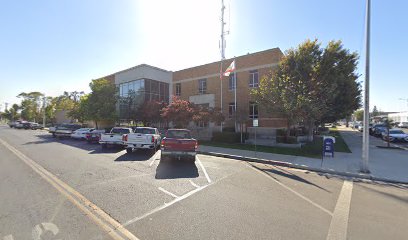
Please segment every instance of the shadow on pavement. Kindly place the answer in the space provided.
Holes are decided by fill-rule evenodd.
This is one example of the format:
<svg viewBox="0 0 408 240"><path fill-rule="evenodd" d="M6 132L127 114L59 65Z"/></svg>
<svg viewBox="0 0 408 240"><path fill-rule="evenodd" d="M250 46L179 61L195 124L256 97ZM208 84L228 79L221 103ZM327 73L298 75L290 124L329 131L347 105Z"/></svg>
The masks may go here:
<svg viewBox="0 0 408 240"><path fill-rule="evenodd" d="M197 178L199 175L198 170L194 162L188 161L160 161L160 162L156 170L156 173L155 178L158 179L165 179L186 178Z"/></svg>
<svg viewBox="0 0 408 240"><path fill-rule="evenodd" d="M283 169L279 168L279 170L277 169L262 169L255 166L253 167L255 167L262 171L268 172L271 173L284 177L297 181L314 186L315 187L330 193L331 191L328 190L324 188L301 177ZM279 181L278 179L274 177L275 179L275 180Z"/></svg>
<svg viewBox="0 0 408 240"><path fill-rule="evenodd" d="M126 153L122 155L115 159L115 161L146 161L150 159L155 153L154 153L150 150L138 150L132 153Z"/></svg>
<svg viewBox="0 0 408 240"><path fill-rule="evenodd" d="M396 200L401 201L404 203L408 203L408 197L406 197L398 196L398 195L383 191L379 189L374 189L373 186L367 186L363 184L359 184L357 185L369 191L384 195L385 196Z"/></svg>

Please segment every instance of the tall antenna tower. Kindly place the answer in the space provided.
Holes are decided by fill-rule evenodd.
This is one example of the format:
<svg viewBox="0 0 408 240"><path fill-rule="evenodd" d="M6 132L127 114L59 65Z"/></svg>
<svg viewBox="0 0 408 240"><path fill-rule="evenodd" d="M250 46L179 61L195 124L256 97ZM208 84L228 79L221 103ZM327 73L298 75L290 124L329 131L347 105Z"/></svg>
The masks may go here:
<svg viewBox="0 0 408 240"><path fill-rule="evenodd" d="M221 104L220 108L221 110L221 114L223 114L223 62L225 59L225 49L226 45L225 36L227 34L224 29L226 23L224 19L224 13L225 9L224 0L221 0L222 5L221 8L221 30L220 49L221 54L220 69L220 76L221 92L220 96L221 96L220 104ZM223 124L222 122L221 125L221 131L222 133Z"/></svg>

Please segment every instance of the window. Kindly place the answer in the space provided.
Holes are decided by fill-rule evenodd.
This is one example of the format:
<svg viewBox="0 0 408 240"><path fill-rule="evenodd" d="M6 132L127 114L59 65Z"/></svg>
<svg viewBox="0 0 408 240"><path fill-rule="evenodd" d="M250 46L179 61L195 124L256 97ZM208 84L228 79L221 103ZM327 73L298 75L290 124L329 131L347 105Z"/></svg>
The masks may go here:
<svg viewBox="0 0 408 240"><path fill-rule="evenodd" d="M249 73L249 87L253 88L257 88L259 85L258 70L251 70Z"/></svg>
<svg viewBox="0 0 408 240"><path fill-rule="evenodd" d="M178 96L182 95L181 94L181 83L176 83L176 91L175 95Z"/></svg>
<svg viewBox="0 0 408 240"><path fill-rule="evenodd" d="M200 79L198 80L199 86L199 94L205 94L207 89L206 79Z"/></svg>
<svg viewBox="0 0 408 240"><path fill-rule="evenodd" d="M256 103L250 102L249 105L249 118L252 119L258 119L258 105Z"/></svg>
<svg viewBox="0 0 408 240"><path fill-rule="evenodd" d="M236 78L234 73L231 73L229 77L229 90L234 90L236 86L236 82L237 78Z"/></svg>
<svg viewBox="0 0 408 240"><path fill-rule="evenodd" d="M232 118L234 116L235 110L235 103L229 103L229 118Z"/></svg>

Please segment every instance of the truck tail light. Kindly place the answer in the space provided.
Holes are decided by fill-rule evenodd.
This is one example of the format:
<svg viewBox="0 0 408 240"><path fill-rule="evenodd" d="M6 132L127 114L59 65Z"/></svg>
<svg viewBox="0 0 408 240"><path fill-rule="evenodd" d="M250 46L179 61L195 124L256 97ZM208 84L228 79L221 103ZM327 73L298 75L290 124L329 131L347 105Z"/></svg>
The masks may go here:
<svg viewBox="0 0 408 240"><path fill-rule="evenodd" d="M198 147L198 141L196 139L195 144L195 148L197 151Z"/></svg>
<svg viewBox="0 0 408 240"><path fill-rule="evenodd" d="M155 139L154 136L152 136L151 141L151 143L154 143Z"/></svg>
<svg viewBox="0 0 408 240"><path fill-rule="evenodd" d="M161 141L161 148L164 148L165 144L165 140L163 138Z"/></svg>
<svg viewBox="0 0 408 240"><path fill-rule="evenodd" d="M128 135L126 134L124 134L122 138L123 141L128 141Z"/></svg>

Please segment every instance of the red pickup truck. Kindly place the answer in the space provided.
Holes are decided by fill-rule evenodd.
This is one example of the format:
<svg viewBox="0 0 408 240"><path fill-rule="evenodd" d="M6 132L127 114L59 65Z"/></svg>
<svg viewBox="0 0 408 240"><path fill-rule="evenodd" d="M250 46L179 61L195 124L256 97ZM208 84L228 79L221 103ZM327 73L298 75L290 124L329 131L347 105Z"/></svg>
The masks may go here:
<svg viewBox="0 0 408 240"><path fill-rule="evenodd" d="M188 159L194 162L195 160L196 152L198 147L198 143L196 139L192 138L189 130L185 129L168 129L165 136L161 141L161 160L165 160L174 158L179 160L183 158L184 159Z"/></svg>

